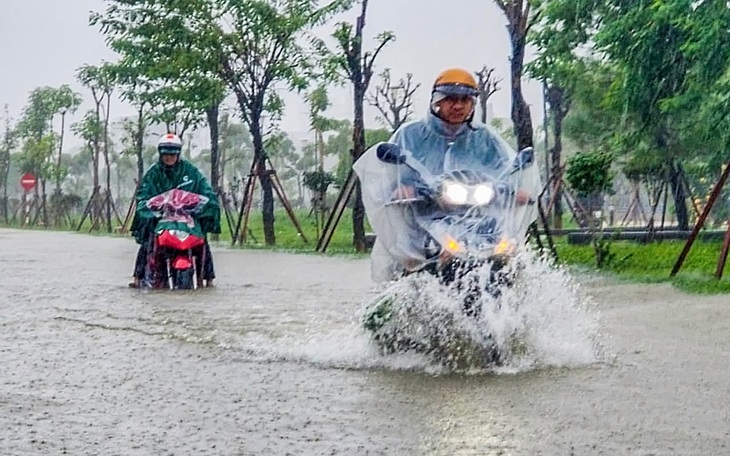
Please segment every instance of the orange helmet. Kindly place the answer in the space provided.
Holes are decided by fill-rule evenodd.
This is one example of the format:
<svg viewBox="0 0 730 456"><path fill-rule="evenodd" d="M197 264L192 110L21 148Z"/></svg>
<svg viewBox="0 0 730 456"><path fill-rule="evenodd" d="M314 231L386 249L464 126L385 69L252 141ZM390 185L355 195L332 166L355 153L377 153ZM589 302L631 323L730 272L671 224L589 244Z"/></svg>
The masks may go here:
<svg viewBox="0 0 730 456"><path fill-rule="evenodd" d="M474 96L478 96L478 85L471 73L463 69L457 68L450 68L440 73L437 77L433 86L433 93L437 92L447 96L464 96L462 95Z"/></svg>

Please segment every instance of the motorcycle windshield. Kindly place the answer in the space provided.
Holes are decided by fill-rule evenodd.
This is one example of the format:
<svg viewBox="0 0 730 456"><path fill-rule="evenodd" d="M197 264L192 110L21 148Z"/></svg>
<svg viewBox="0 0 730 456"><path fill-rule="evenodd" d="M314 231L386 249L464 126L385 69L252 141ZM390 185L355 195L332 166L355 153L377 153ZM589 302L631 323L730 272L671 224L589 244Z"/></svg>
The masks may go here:
<svg viewBox="0 0 730 456"><path fill-rule="evenodd" d="M156 230L158 234L165 230L170 231L172 230L183 231L198 237L202 238L203 234L197 221L195 215L200 213L209 200L209 198L198 194L179 189L173 189L155 196L146 202L147 207L152 211L155 216L159 218Z"/></svg>
<svg viewBox="0 0 730 456"><path fill-rule="evenodd" d="M491 168L475 154L465 153L453 160L446 151L443 161L446 169L435 170L415 160L412 153L406 150L400 150L400 159L383 160L378 154L378 149L383 143L373 146L358 159L353 167L361 182L362 196L368 220L376 236L376 242L371 255L373 277L376 281L391 280L406 271L415 271L439 260L439 256L446 251L453 257L475 257L488 259L505 242L512 246L524 245L528 227L537 219L537 207L535 203L541 190L538 168L533 164L521 169L511 167L517 153L502 140L499 144L510 163L498 169ZM531 197L531 204L517 204L517 194Z"/></svg>

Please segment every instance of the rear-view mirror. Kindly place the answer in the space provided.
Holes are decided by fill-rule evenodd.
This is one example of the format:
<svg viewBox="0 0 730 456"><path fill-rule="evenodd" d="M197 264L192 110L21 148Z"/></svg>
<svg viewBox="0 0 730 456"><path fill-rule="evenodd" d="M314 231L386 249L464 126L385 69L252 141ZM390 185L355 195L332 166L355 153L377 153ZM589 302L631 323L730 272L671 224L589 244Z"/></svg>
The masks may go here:
<svg viewBox="0 0 730 456"><path fill-rule="evenodd" d="M398 144L390 143L383 143L378 146L376 151L378 159L384 162L392 164L405 164L407 156L403 152L401 148Z"/></svg>
<svg viewBox="0 0 730 456"><path fill-rule="evenodd" d="M518 152L513 163L514 172L525 168L532 164L534 160L534 149L531 147L526 147Z"/></svg>

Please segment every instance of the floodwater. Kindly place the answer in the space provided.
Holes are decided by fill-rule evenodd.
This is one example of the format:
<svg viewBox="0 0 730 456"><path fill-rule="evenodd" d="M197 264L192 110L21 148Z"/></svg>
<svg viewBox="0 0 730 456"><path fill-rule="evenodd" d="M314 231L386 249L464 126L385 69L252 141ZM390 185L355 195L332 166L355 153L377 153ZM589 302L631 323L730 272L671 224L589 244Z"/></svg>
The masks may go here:
<svg viewBox="0 0 730 456"><path fill-rule="evenodd" d="M363 305L381 290L370 281L368 260L214 248L218 278L216 288L183 293L141 291L126 288L136 248L132 240L64 233L0 230L0 455L576 455L730 455L730 369L730 302L727 296L702 297L685 295L665 285L626 285L581 276L571 286L548 274L529 300L534 309L547 308L562 314L547 323L556 337L550 342L537 330L531 359L493 371L453 372L440 370L419 357L379 355L359 326Z"/></svg>

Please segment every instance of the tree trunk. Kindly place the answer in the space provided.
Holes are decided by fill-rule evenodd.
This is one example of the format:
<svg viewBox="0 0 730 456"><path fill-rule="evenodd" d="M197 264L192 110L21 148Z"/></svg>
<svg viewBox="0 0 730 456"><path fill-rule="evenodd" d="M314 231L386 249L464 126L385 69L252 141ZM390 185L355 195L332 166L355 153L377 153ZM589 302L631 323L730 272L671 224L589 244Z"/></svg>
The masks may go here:
<svg viewBox="0 0 730 456"><path fill-rule="evenodd" d="M219 104L215 103L206 111L207 119L209 127L210 139L211 180L211 187L218 193L221 185L220 178L219 151L219 124L218 120L219 110Z"/></svg>
<svg viewBox="0 0 730 456"><path fill-rule="evenodd" d="M487 123L487 112L488 98L484 92L480 92L479 97L480 115L481 123L486 125Z"/></svg>
<svg viewBox="0 0 730 456"><path fill-rule="evenodd" d="M687 197L684 186L682 184L682 170L679 164L675 161L671 165L669 178L673 196L678 226L678 230L689 230L689 217L687 207Z"/></svg>
<svg viewBox="0 0 730 456"><path fill-rule="evenodd" d="M105 217L108 233L112 233L112 226L111 221L112 215L111 211L113 202L111 195L111 166L109 154L109 135L110 103L111 103L110 94L107 94L103 131L104 137L104 149L103 149L105 164L106 179L105 188L106 189L105 198L101 201L105 202Z"/></svg>
<svg viewBox="0 0 730 456"><path fill-rule="evenodd" d="M365 93L365 89L362 83L355 81L354 88L354 113L352 161L353 163L364 153L365 149L364 118L364 109L363 102ZM365 231L364 226L365 212L359 179L355 186L353 209L352 217L353 225L353 244L357 252L363 252L366 250Z"/></svg>
<svg viewBox="0 0 730 456"><path fill-rule="evenodd" d="M66 112L65 111L61 113L61 129L59 141L58 154L56 166L56 184L55 191L59 196L61 193L61 189L62 179L61 175L62 157L62 153L64 137L65 129L65 116Z"/></svg>
<svg viewBox="0 0 730 456"><path fill-rule="evenodd" d="M222 190L219 177L220 168L219 163L219 124L218 120L219 112L219 103L213 103L206 112L210 136L210 149L211 171L211 186L219 195L222 194ZM220 238L216 232L211 235L212 240L216 241Z"/></svg>
<svg viewBox="0 0 730 456"><path fill-rule="evenodd" d="M550 155L551 165L550 172L552 176L559 176L562 163L562 127L564 119L568 111L568 103L565 99L565 92L562 88L552 85L550 85L547 91L547 97L554 129L553 136L554 142L553 146L550 150ZM563 214L562 195L562 185L557 185L554 197L555 203L553 209L553 228L558 229L562 229L562 218Z"/></svg>
<svg viewBox="0 0 730 456"><path fill-rule="evenodd" d="M101 216L101 212L99 206L98 191L100 187L100 175L99 164L101 153L101 147L98 138L94 138L92 145L92 195L93 201L90 208L90 212L93 222L92 226L96 226L98 220Z"/></svg>
<svg viewBox="0 0 730 456"><path fill-rule="evenodd" d="M138 110L137 130L135 137L135 143L137 163L137 184L141 183L144 173L144 159L143 155L144 149L144 137L145 127L143 111L143 106L140 106Z"/></svg>
<svg viewBox="0 0 730 456"><path fill-rule="evenodd" d="M688 196L682 183L682 170L678 161L674 158L669 158L667 163L669 175L667 177L673 196L678 227L681 230L689 230L689 218L686 200ZM659 150L665 151L668 157L673 157L672 148L677 142L673 137L670 129L665 123L658 127L655 138L656 144Z"/></svg>
<svg viewBox="0 0 730 456"><path fill-rule="evenodd" d="M8 196L8 185L6 181L3 187L3 194L2 203L3 219L6 224L9 220L9 209L8 205L9 201Z"/></svg>
<svg viewBox="0 0 730 456"><path fill-rule="evenodd" d="M513 45L513 51L511 65L511 89L512 101L511 116L514 126L518 150L533 146L533 130L529 105L528 105L523 96L521 86L525 45L525 36L512 35Z"/></svg>
<svg viewBox="0 0 730 456"><path fill-rule="evenodd" d="M6 103L5 108L5 124L3 140L0 151L0 183L2 186L3 191L2 206L3 219L5 223L7 223L9 214L8 201L8 182L10 166L10 151L11 147L10 130L10 124L8 112L8 106Z"/></svg>
<svg viewBox="0 0 730 456"><path fill-rule="evenodd" d="M108 155L108 151L105 151L105 155L106 187L105 197L103 200L105 203L105 218L107 226L107 232L110 233L112 232L112 226L111 222L112 216L112 205L113 203L111 191L111 166L110 161Z"/></svg>
<svg viewBox="0 0 730 456"><path fill-rule="evenodd" d="M10 159L8 150L3 150L0 154L0 181L3 190L2 207L3 219L7 224L9 212L8 203L8 187L9 167L9 163Z"/></svg>
<svg viewBox="0 0 730 456"><path fill-rule="evenodd" d="M47 200L46 181L45 177L40 179L42 194L42 212L44 227L48 229L49 223L47 207Z"/></svg>
<svg viewBox="0 0 730 456"><path fill-rule="evenodd" d="M228 159L227 148L219 146L218 153L219 184L225 191L226 181L226 167ZM218 140L219 145L228 143L228 138L230 134L229 117L227 114L223 114L218 124L219 139Z"/></svg>
<svg viewBox="0 0 730 456"><path fill-rule="evenodd" d="M275 228L274 203L272 184L270 175L266 165L266 154L263 145L263 139L261 131L260 119L260 115L252 118L252 124L250 130L252 137L254 148L254 160L257 165L254 172L259 179L262 189L262 213L264 236L266 245L271 246L276 245Z"/></svg>
<svg viewBox="0 0 730 456"><path fill-rule="evenodd" d="M1 175L3 192L2 205L3 220L6 224L8 221L9 210L8 205L8 178L9 168L4 161L6 158L9 162L9 157L2 156L4 157L0 157L0 163L3 167L0 171Z"/></svg>
<svg viewBox="0 0 730 456"><path fill-rule="evenodd" d="M2 201L3 207L3 219L6 224L8 221L9 210L8 205L8 188L7 179L5 179L3 186L3 197Z"/></svg>
<svg viewBox="0 0 730 456"><path fill-rule="evenodd" d="M503 9L508 21L507 27L509 32L512 49L512 54L510 63L511 71L511 96L512 102L511 113L517 144L518 150L533 146L533 131L529 106L522 95L521 82L523 73L527 28L529 17L529 2L523 12L523 0L512 0Z"/></svg>
<svg viewBox="0 0 730 456"><path fill-rule="evenodd" d="M265 158L260 158L260 180L262 188L262 215L265 241L267 246L273 246L276 244L275 229L274 202L271 178L270 172L267 168Z"/></svg>

